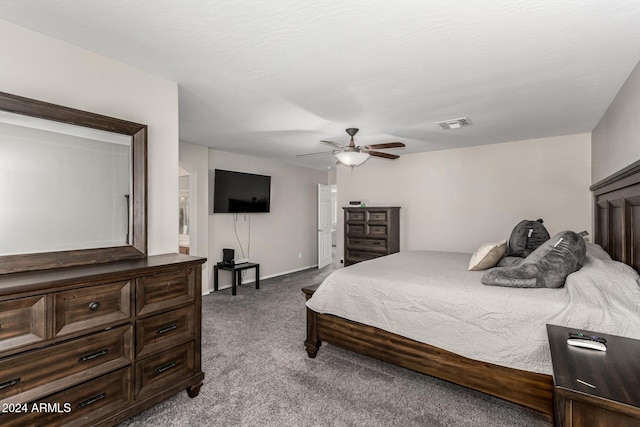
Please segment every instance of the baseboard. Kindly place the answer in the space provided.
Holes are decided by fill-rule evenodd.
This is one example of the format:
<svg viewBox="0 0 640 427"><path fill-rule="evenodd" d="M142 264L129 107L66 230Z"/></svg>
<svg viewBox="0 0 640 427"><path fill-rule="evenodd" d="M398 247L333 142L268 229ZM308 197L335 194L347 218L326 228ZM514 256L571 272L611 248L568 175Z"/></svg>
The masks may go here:
<svg viewBox="0 0 640 427"><path fill-rule="evenodd" d="M266 276L260 278L260 280L267 279L284 275L301 271L312 268L317 268L318 264L314 264L314 265L307 266L295 269L288 271L278 273Z"/></svg>
<svg viewBox="0 0 640 427"><path fill-rule="evenodd" d="M265 276L261 276L260 278L261 282L263 280L297 272L312 268L317 268L318 264L307 266L287 271L273 274ZM242 283L243 285L253 283L255 283L255 279L244 281L243 279ZM229 284L228 286L220 287L219 286L218 290L229 289L233 286ZM214 293L213 289L210 289L208 293L210 294ZM207 294L202 294L205 295Z"/></svg>

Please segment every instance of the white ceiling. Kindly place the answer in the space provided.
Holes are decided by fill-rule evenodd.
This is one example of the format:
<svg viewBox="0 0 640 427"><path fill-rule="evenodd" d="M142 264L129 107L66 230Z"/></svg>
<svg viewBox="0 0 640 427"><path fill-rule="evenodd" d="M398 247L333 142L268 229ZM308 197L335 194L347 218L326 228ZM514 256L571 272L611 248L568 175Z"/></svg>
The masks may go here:
<svg viewBox="0 0 640 427"><path fill-rule="evenodd" d="M267 157L321 170L334 165L332 155L297 159L294 155L331 150L318 142L323 138L347 144L346 127L361 128L355 142L362 145L392 141L406 142L407 148L387 151L401 154L586 132L592 130L640 58L640 0L403 0L326 0L322 1L270 0L0 0L0 18L66 41L179 83L180 140L233 152ZM433 122L467 116L475 125L454 131L444 131ZM391 160L372 158L370 162L387 162Z"/></svg>

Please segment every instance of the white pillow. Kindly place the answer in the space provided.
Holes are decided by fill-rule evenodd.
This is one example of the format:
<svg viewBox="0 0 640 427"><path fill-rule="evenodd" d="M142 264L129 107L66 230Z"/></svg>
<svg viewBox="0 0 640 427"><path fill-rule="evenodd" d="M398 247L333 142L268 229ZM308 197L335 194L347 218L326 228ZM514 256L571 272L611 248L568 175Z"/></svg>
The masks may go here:
<svg viewBox="0 0 640 427"><path fill-rule="evenodd" d="M506 251L506 239L498 242L487 243L483 245L477 250L473 254L470 260L468 270L471 271L485 270L496 266Z"/></svg>

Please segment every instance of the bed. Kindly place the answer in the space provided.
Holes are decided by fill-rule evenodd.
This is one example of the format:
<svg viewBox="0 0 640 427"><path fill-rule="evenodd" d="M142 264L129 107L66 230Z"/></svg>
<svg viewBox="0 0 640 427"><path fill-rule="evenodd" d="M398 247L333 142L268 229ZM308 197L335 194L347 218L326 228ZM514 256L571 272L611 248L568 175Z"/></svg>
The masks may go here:
<svg viewBox="0 0 640 427"><path fill-rule="evenodd" d="M548 419L553 417L553 383L544 324L557 324L640 338L637 297L640 291L636 272L640 265L640 161L591 187L594 197L594 242L600 246L589 245L584 267L568 277L564 287L557 289L512 289L485 287L482 292L495 294L495 299L471 302L471 309L461 304L468 287L477 287L482 272L465 271L470 254L424 253L417 251L396 254L341 269L329 276L322 285L304 288L307 299L307 335L305 346L309 357L315 358L323 341L496 396L536 410ZM445 283L456 283L444 293L417 283L432 269L429 263L448 266L438 274ZM410 317L421 311L429 313L421 322L432 328L411 327L403 329L404 320L394 323L387 313L386 308L394 308ZM425 299L418 301L403 299L397 287L404 287L414 294L423 292ZM496 318L522 312L522 317L504 318L514 327L506 329L494 326ZM370 311L371 298L381 295L386 307ZM603 300L615 300L615 313L600 307ZM339 298L332 302L322 296L332 288L337 290ZM508 335L512 342L502 349L500 335ZM373 312L373 318L362 318L358 310ZM477 321L462 316L465 309L477 317ZM528 298L543 300L544 304L531 304ZM338 283L357 282L361 283L342 287ZM499 310L499 306L508 307L506 314ZM616 277L612 283L606 282L606 277ZM594 274L593 283L585 285Z"/></svg>

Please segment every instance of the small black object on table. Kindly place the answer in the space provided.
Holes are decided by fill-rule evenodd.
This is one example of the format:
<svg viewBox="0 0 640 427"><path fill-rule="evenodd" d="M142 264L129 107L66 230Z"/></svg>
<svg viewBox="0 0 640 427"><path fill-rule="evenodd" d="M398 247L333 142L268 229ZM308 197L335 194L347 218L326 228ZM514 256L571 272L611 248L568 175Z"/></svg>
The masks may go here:
<svg viewBox="0 0 640 427"><path fill-rule="evenodd" d="M255 263L244 263L240 264L218 264L214 265L214 292L218 290L218 271L221 270L232 271L232 295L236 296L236 287L241 285L241 279L242 271L252 268L255 268L255 288L259 290L259 264Z"/></svg>

